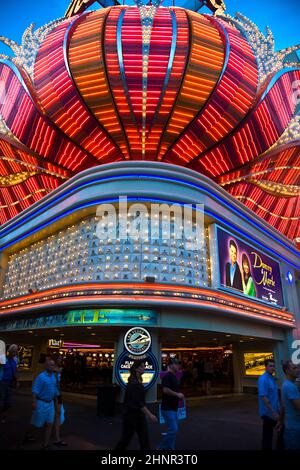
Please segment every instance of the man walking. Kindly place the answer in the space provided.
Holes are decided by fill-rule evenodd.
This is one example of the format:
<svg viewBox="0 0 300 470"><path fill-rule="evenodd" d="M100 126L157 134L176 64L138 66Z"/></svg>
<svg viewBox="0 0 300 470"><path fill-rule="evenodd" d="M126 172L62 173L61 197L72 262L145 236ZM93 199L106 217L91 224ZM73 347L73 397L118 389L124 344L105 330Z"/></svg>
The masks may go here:
<svg viewBox="0 0 300 470"><path fill-rule="evenodd" d="M167 427L167 432L159 446L159 450L174 450L176 443L176 437L178 430L178 418L177 416L179 400L183 400L185 396L181 393L179 393L179 383L176 375L179 369L179 363L178 359L174 358L169 361L168 373L162 378L162 397L161 412Z"/></svg>
<svg viewBox="0 0 300 470"><path fill-rule="evenodd" d="M17 363L16 359L18 352L18 346L14 344L9 346L6 358L5 364L1 365L0 393L1 415L1 423L5 423L6 418L5 414L7 410L11 407L12 403L12 392L13 388L16 384L16 379Z"/></svg>
<svg viewBox="0 0 300 470"><path fill-rule="evenodd" d="M43 448L48 449L53 424L55 417L55 412L54 399L58 394L56 378L54 374L55 364L54 360L47 358L45 365L45 370L38 375L33 384L32 389L33 398L32 405L33 412L31 422L32 426L39 428L45 427L44 443Z"/></svg>
<svg viewBox="0 0 300 470"><path fill-rule="evenodd" d="M284 448L287 450L300 450L300 394L295 382L299 374L299 366L296 365L290 360L283 363L283 370L286 376L286 379L282 386L282 409L280 419L280 424L284 424L284 430L283 434L284 440Z"/></svg>
<svg viewBox="0 0 300 470"><path fill-rule="evenodd" d="M269 359L265 361L265 366L266 370L264 374L261 375L258 381L259 408L259 412L263 422L262 450L272 450L273 434L274 429L278 421L280 408L278 391L278 387L274 378L275 368L274 360Z"/></svg>

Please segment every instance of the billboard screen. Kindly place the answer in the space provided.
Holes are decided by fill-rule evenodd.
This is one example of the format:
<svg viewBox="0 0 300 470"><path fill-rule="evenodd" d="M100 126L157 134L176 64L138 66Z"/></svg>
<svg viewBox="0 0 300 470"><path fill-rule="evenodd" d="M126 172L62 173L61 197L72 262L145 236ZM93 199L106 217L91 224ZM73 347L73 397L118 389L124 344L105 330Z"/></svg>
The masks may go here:
<svg viewBox="0 0 300 470"><path fill-rule="evenodd" d="M241 240L237 237L222 229L216 226L217 240L217 247L219 264L220 286L239 294L258 299L273 305L279 306L283 306L283 300L280 269L279 263L274 260L259 250Z"/></svg>
<svg viewBox="0 0 300 470"><path fill-rule="evenodd" d="M262 375L265 371L265 360L269 359L274 361L274 356L272 352L256 352L252 353L250 352L248 353L244 353L244 365L245 375L248 376L257 376Z"/></svg>

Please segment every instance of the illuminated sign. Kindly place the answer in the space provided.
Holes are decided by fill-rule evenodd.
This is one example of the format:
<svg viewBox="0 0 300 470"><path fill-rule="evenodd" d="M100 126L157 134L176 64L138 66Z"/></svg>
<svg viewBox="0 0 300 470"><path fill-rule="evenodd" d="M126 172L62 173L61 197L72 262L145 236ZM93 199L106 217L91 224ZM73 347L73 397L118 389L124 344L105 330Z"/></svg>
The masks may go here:
<svg viewBox="0 0 300 470"><path fill-rule="evenodd" d="M115 375L118 382L122 388L126 388L127 383L130 375L130 369L136 360L142 360L145 364L145 371L142 377L145 389L147 389L154 385L159 373L159 366L157 361L150 349L152 342L150 333L145 328L135 327L128 330L124 336L124 351L117 359L115 367Z"/></svg>
<svg viewBox="0 0 300 470"><path fill-rule="evenodd" d="M130 369L134 362L137 358L131 355L124 351L119 357L116 363L115 372L116 378L121 387L124 388L126 387L130 373ZM149 389L155 382L157 380L159 369L158 363L154 355L149 351L143 358L145 365L145 371L142 377L145 389Z"/></svg>
<svg viewBox="0 0 300 470"><path fill-rule="evenodd" d="M22 370L26 370L30 369L32 365L33 355L33 347L31 346L19 346L18 351L18 368Z"/></svg>
<svg viewBox="0 0 300 470"><path fill-rule="evenodd" d="M73 310L68 312L68 316L67 323L72 325L79 324L135 324L147 325L145 324L154 325L157 321L157 316L156 312L152 310L130 309L87 309L83 310Z"/></svg>
<svg viewBox="0 0 300 470"><path fill-rule="evenodd" d="M265 371L265 360L269 359L274 360L274 357L272 352L251 352L249 353L244 353L244 361L245 375L248 376L258 376L264 373Z"/></svg>
<svg viewBox="0 0 300 470"><path fill-rule="evenodd" d="M49 339L48 342L48 346L54 348L59 348L63 345L62 344L61 340L51 339Z"/></svg>
<svg viewBox="0 0 300 470"><path fill-rule="evenodd" d="M35 329L57 327L83 325L105 325L109 324L124 325L149 325L153 326L157 324L157 313L155 310L141 309L82 309L80 310L74 310L60 314L51 315L34 318L28 318L18 319L1 322L1 329L4 331L18 330Z"/></svg>
<svg viewBox="0 0 300 470"><path fill-rule="evenodd" d="M239 238L216 226L216 230L218 249L220 287L228 289L236 293L255 298L276 306L283 306L283 298L281 281L280 264L259 250L243 242Z"/></svg>
<svg viewBox="0 0 300 470"><path fill-rule="evenodd" d="M126 334L124 338L124 345L127 351L132 354L138 356L142 355L148 351L151 345L151 338L150 334L146 329L142 328L131 328Z"/></svg>

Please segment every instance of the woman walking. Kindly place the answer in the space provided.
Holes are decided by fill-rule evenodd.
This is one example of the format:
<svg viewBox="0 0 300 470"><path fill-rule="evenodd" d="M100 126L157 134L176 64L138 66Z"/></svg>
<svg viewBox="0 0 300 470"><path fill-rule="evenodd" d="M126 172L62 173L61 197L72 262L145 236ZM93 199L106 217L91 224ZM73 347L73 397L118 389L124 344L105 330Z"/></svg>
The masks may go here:
<svg viewBox="0 0 300 470"><path fill-rule="evenodd" d="M126 391L124 404L125 408L123 418L122 436L115 450L123 450L127 448L135 433L137 433L139 440L141 450L149 450L150 447L147 423L146 419L147 415L153 423L157 423L158 421L156 416L151 413L145 405L145 390L142 381L142 376L145 370L145 363L142 361L136 361L131 367Z"/></svg>

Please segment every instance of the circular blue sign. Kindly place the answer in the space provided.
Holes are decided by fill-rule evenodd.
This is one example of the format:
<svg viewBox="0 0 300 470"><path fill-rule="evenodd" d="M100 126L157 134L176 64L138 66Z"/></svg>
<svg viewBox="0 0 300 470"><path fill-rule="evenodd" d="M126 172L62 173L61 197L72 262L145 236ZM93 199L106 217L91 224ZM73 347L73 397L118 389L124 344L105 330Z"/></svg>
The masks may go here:
<svg viewBox="0 0 300 470"><path fill-rule="evenodd" d="M126 387L132 364L137 360L142 360L145 364L145 371L143 375L143 384L146 390L147 390L153 386L158 378L159 368L158 362L155 356L149 351L141 357L135 357L126 351L124 351L117 360L115 368L115 372L116 378L121 387L125 389Z"/></svg>
<svg viewBox="0 0 300 470"><path fill-rule="evenodd" d="M149 350L151 346L151 336L149 332L145 328L139 327L135 327L128 330L124 338L124 345L126 350L131 354L138 356L145 354Z"/></svg>

